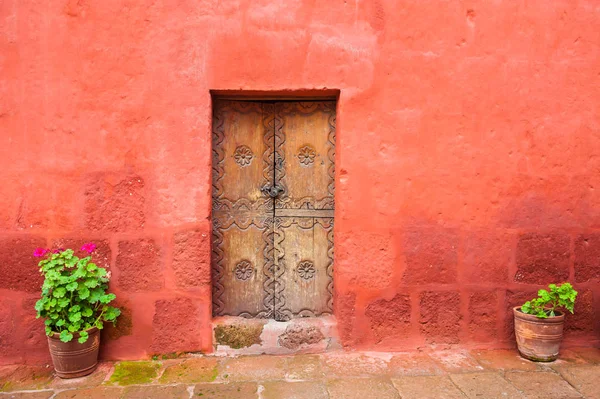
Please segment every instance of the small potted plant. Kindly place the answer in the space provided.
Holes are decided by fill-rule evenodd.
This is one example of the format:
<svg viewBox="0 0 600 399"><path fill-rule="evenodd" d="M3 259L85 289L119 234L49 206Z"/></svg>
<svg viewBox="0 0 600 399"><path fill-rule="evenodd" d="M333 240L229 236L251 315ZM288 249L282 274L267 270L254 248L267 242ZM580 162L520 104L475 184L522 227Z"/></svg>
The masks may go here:
<svg viewBox="0 0 600 399"><path fill-rule="evenodd" d="M516 340L519 352L524 357L530 360L547 362L557 360L563 335L563 330L565 315L564 308L573 314L574 305L577 293L569 282L561 285L549 284L549 291L543 289L538 291L538 297L527 302L521 306L513 308Z"/></svg>
<svg viewBox="0 0 600 399"><path fill-rule="evenodd" d="M97 247L92 243L87 243L80 248L89 255L82 258L77 257L71 249L59 249L52 251L42 248L35 249L34 256L43 258L39 263L41 273L44 277L41 296L35 306L37 317L45 318L45 328L51 355L56 373L60 378L71 378L80 377L92 373L97 366L100 337L100 331L104 322L115 322L121 310L108 305L117 296L107 292L110 273L91 262L91 254Z"/></svg>

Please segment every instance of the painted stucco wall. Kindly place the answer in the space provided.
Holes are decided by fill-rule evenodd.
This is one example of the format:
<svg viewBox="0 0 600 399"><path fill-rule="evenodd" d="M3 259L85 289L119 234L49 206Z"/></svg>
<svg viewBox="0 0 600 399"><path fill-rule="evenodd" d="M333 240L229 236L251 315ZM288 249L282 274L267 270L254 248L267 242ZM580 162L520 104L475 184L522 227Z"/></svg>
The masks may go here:
<svg viewBox="0 0 600 399"><path fill-rule="evenodd" d="M75 245L91 240L100 244L99 263L113 270L112 287L125 311L119 328L106 330L103 347L105 358L141 358L160 352L211 350L210 220L211 90L281 90L340 89L337 124L335 257L336 311L342 343L348 347L390 350L457 344L472 347L511 346L511 309L548 283L570 280L580 292L576 315L567 317L566 345L597 344L600 332L600 140L600 4L596 1L291 0L173 1L4 0L0 4L0 363L47 361L48 357L41 321L35 321L33 307L40 281L32 251L36 246Z"/></svg>

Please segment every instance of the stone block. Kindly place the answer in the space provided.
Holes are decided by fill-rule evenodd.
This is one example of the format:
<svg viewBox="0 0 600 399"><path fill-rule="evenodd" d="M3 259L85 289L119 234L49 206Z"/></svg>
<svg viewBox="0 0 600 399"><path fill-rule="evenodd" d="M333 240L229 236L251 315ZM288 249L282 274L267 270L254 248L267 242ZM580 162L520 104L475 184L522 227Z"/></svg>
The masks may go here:
<svg viewBox="0 0 600 399"><path fill-rule="evenodd" d="M321 380L324 376L323 370L319 355L309 355L297 354L288 358L286 364L286 372L285 376L286 380Z"/></svg>
<svg viewBox="0 0 600 399"><path fill-rule="evenodd" d="M0 289L6 289L20 291L33 292L37 293L40 289L43 282L43 278L40 274L38 265L40 258L33 257L33 253L36 247L46 247L46 240L42 238L33 236L13 238L5 238L0 240Z"/></svg>
<svg viewBox="0 0 600 399"><path fill-rule="evenodd" d="M485 367L486 369L495 371L499 370L504 371L516 370L527 371L535 371L539 369L536 363L525 359L520 356L516 350L477 350L470 353L476 359L478 363Z"/></svg>
<svg viewBox="0 0 600 399"><path fill-rule="evenodd" d="M336 252L338 245L340 254L336 256L336 262L337 273L344 275L344 278L349 280L352 284L365 290L380 290L389 286L392 280L394 268L395 255L392 243L392 238L390 234L360 231L355 231L340 236L338 241L336 241Z"/></svg>
<svg viewBox="0 0 600 399"><path fill-rule="evenodd" d="M15 367L10 365L6 370L0 369L0 392L22 391L29 390L38 390L50 388L49 387L52 381L54 372L52 368L48 367L38 366L20 365Z"/></svg>
<svg viewBox="0 0 600 399"><path fill-rule="evenodd" d="M163 275L163 265L161 249L153 239L138 239L137 240L123 241L119 242L116 264L118 272L117 282L120 289L131 292L144 291L157 291L163 288L164 284Z"/></svg>
<svg viewBox="0 0 600 399"><path fill-rule="evenodd" d="M524 393L526 397L539 398L581 398L582 396L566 381L557 374L549 372L507 372L504 377L511 382L515 387Z"/></svg>
<svg viewBox="0 0 600 399"><path fill-rule="evenodd" d="M600 233L598 233L581 235L576 238L574 251L575 255L575 281L577 282L600 281Z"/></svg>
<svg viewBox="0 0 600 399"><path fill-rule="evenodd" d="M158 372L161 366L159 362L141 361L123 361L115 364L114 371L110 377L109 383L123 386L143 384L148 384L154 381L158 375Z"/></svg>
<svg viewBox="0 0 600 399"><path fill-rule="evenodd" d="M312 345L316 344L322 341L325 337L319 328L315 326L296 325L292 324L287 327L285 332L278 337L278 344L285 348L295 350L303 346Z"/></svg>
<svg viewBox="0 0 600 399"><path fill-rule="evenodd" d="M192 230L175 233L172 265L175 275L176 283L179 288L187 288L196 287L203 284L209 284L211 280L210 255L211 251L210 242L210 233L201 229L194 229Z"/></svg>
<svg viewBox="0 0 600 399"><path fill-rule="evenodd" d="M286 373L285 368L286 362L286 358L273 356L260 356L256 357L248 357L230 358L226 360L220 365L219 372L219 380L234 381L262 381L279 379L283 379Z"/></svg>
<svg viewBox="0 0 600 399"><path fill-rule="evenodd" d="M194 358L186 359L176 364L167 367L158 381L162 384L185 383L193 383L210 382L214 381L217 376L217 359L213 357L214 358Z"/></svg>
<svg viewBox="0 0 600 399"><path fill-rule="evenodd" d="M80 201L79 192L80 182L67 174L53 175L36 175L29 173L24 176L19 183L27 188L19 195L11 195L20 199L16 221L17 227L22 230L34 228L67 231L79 227L80 219Z"/></svg>
<svg viewBox="0 0 600 399"><path fill-rule="evenodd" d="M540 284L559 283L567 280L569 276L570 240L569 235L563 234L548 234L528 233L520 236L517 245L517 252L516 257L517 271L513 281L534 284Z"/></svg>
<svg viewBox="0 0 600 399"><path fill-rule="evenodd" d="M226 345L234 349L238 349L248 347L257 344L261 345L261 335L263 331L264 324L260 323L236 323L232 324L219 324L214 326L214 335L216 344L221 345Z"/></svg>
<svg viewBox="0 0 600 399"><path fill-rule="evenodd" d="M439 375L444 373L426 353L409 352L407 353L399 353L395 354L390 361L388 367L391 375L398 376L408 376L431 375Z"/></svg>
<svg viewBox="0 0 600 399"><path fill-rule="evenodd" d="M506 283L508 279L508 266L513 262L515 257L514 238L512 234L504 232L488 231L469 232L465 240L463 258L463 272L461 277L461 281L469 284L478 283Z"/></svg>
<svg viewBox="0 0 600 399"><path fill-rule="evenodd" d="M471 354L466 351L462 351L454 349L454 350L437 351L430 354L430 357L440 365L442 369L449 373L468 373L484 371L484 369L475 359Z"/></svg>
<svg viewBox="0 0 600 399"><path fill-rule="evenodd" d="M451 380L455 383L468 398L474 399L485 398L515 398L525 398L521 393L499 375L495 373L479 373L477 374L460 374L450 375Z"/></svg>
<svg viewBox="0 0 600 399"><path fill-rule="evenodd" d="M403 282L410 285L431 284L448 284L455 283L457 278L458 252L458 237L453 230L437 227L426 227L419 229L413 229L405 232L403 246L406 263L406 267L403 278Z"/></svg>
<svg viewBox="0 0 600 399"><path fill-rule="evenodd" d="M327 384L330 399L363 399L367 398L390 399L400 399L401 397L396 390L390 380L383 378L370 378L361 380L351 379L343 379L328 381Z"/></svg>
<svg viewBox="0 0 600 399"><path fill-rule="evenodd" d="M385 373L387 369L386 361L382 358L377 356L370 356L360 353L337 353L331 352L323 355L322 359L326 376L336 376L341 378L348 377L364 377L380 375Z"/></svg>
<svg viewBox="0 0 600 399"><path fill-rule="evenodd" d="M576 299L574 310L574 314L567 313L565 320L565 337L593 332L595 323L597 320L594 310L594 303L593 292L590 290L578 290L578 295Z"/></svg>
<svg viewBox="0 0 600 399"><path fill-rule="evenodd" d="M205 383L196 385L194 388L194 397L217 399L258 399L258 385L254 382L249 382L245 383L212 384Z"/></svg>
<svg viewBox="0 0 600 399"><path fill-rule="evenodd" d="M460 311L460 295L456 292L423 292L420 296L420 330L428 343L438 343L455 344L459 342L460 323L462 318Z"/></svg>
<svg viewBox="0 0 600 399"><path fill-rule="evenodd" d="M156 301L153 322L152 351L156 353L166 353L184 351L197 351L201 349L201 339L200 335L201 325L198 306L193 299L181 297L180 298L160 300Z"/></svg>
<svg viewBox="0 0 600 399"><path fill-rule="evenodd" d="M598 381L600 381L600 365L595 365L593 366L568 367L559 369L560 373L566 381L574 387L587 398L596 398L600 396L599 394Z"/></svg>
<svg viewBox="0 0 600 399"><path fill-rule="evenodd" d="M409 295L398 294L390 300L381 299L373 302L367 306L365 313L370 322L371 329L378 343L389 338L393 339L409 335L411 325L410 321L411 317L411 304Z"/></svg>
<svg viewBox="0 0 600 399"><path fill-rule="evenodd" d="M21 306L21 311L18 318L19 325L18 330L19 339L25 350L29 352L32 358L39 360L50 361L50 355L48 349L47 337L45 331L44 320L41 318L36 318L35 304L39 298L35 297L23 299Z"/></svg>
<svg viewBox="0 0 600 399"><path fill-rule="evenodd" d="M165 398L174 399L189 399L190 395L186 385L170 385L168 386L136 386L128 387L123 390L123 397L129 399Z"/></svg>
<svg viewBox="0 0 600 399"><path fill-rule="evenodd" d="M497 318L498 300L496 291L482 291L469 294L469 334L472 340L479 341L493 341L497 336L496 322Z"/></svg>
<svg viewBox="0 0 600 399"><path fill-rule="evenodd" d="M123 391L121 388L113 387L101 387L96 387L84 389L70 390L63 391L56 394L53 398L60 399L108 399L121 398Z"/></svg>
<svg viewBox="0 0 600 399"><path fill-rule="evenodd" d="M329 397L324 383L315 381L296 382L280 381L272 381L260 384L264 387L264 389L261 394L261 398L268 399L294 398L329 399Z"/></svg>
<svg viewBox="0 0 600 399"><path fill-rule="evenodd" d="M16 304L15 301L7 299L0 300L0 358L4 358L8 359L18 355L19 351L17 343L19 338L15 333L17 329Z"/></svg>
<svg viewBox="0 0 600 399"><path fill-rule="evenodd" d="M84 208L86 216L86 227L92 230L97 230L115 232L120 232L141 230L145 223L145 184L142 178L136 175L126 176L98 173L88 177L85 189L85 203Z"/></svg>
<svg viewBox="0 0 600 399"><path fill-rule="evenodd" d="M408 377L395 378L392 380L394 385L400 394L402 398L433 398L456 399L464 399L464 395L452 382L447 376L406 376ZM366 394L365 398L370 397Z"/></svg>

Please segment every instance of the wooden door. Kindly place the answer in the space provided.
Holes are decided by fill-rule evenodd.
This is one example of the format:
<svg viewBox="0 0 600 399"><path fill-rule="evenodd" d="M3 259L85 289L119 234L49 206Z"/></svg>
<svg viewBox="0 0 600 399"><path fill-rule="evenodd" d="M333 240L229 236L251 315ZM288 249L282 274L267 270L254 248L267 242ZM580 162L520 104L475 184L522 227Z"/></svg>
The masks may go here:
<svg viewBox="0 0 600 399"><path fill-rule="evenodd" d="M335 102L275 102L215 101L213 127L213 250L212 261L213 283L213 314L286 320L295 317L314 316L331 313L333 300L333 236L335 129Z"/></svg>

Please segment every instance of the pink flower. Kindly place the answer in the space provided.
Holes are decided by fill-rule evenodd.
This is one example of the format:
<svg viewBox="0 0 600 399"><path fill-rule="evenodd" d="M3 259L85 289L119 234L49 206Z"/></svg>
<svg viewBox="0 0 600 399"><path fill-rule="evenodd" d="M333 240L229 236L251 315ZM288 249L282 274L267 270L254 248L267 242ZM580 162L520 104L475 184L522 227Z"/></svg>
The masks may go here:
<svg viewBox="0 0 600 399"><path fill-rule="evenodd" d="M55 254L57 254L62 252L66 249L62 248L57 248L59 249L56 249L52 252Z"/></svg>
<svg viewBox="0 0 600 399"><path fill-rule="evenodd" d="M97 247L94 243L90 242L85 244L81 247L81 250L89 253L90 255Z"/></svg>
<svg viewBox="0 0 600 399"><path fill-rule="evenodd" d="M107 279L110 279L112 274L109 270L106 275Z"/></svg>
<svg viewBox="0 0 600 399"><path fill-rule="evenodd" d="M35 257L42 257L46 255L49 251L48 249L42 248L41 247L35 249L33 255Z"/></svg>

